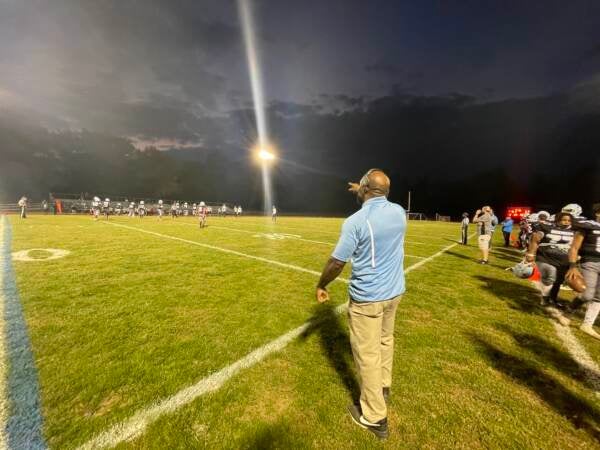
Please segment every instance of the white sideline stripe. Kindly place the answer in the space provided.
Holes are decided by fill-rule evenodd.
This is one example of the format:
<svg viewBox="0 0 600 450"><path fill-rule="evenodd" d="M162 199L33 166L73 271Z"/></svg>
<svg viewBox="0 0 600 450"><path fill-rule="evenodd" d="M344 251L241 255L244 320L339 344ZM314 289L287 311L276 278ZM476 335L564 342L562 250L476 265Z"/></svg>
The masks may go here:
<svg viewBox="0 0 600 450"><path fill-rule="evenodd" d="M147 427L161 416L174 411L190 403L204 394L218 390L226 382L242 370L252 367L271 354L281 350L302 333L313 323L309 321L290 331L248 354L239 360L169 397L137 412L128 419L111 427L106 431L98 435L77 449L82 450L110 448L124 441L131 440L141 435ZM405 269L406 274L430 261L459 243L455 243L427 258ZM172 237L127 226L112 224L119 226L168 238ZM338 314L346 310L347 302L335 307ZM175 238L176 240L204 246L193 241ZM233 254L244 255L237 252Z"/></svg>
<svg viewBox="0 0 600 450"><path fill-rule="evenodd" d="M428 262L444 253L459 244L460 243L456 242L445 247L436 253L412 265L405 269L405 274L410 272L420 267ZM477 233L473 233L468 237L471 238Z"/></svg>
<svg viewBox="0 0 600 450"><path fill-rule="evenodd" d="M277 261L228 249L212 245L164 234L155 232L148 230L117 223L104 221L106 222L99 222L106 224L136 231L152 235L163 238L177 241L202 247L217 251L255 260L289 269L307 273L320 277L321 273L316 271L298 266ZM341 278L336 279L345 283L349 283L349 279Z"/></svg>
<svg viewBox="0 0 600 450"><path fill-rule="evenodd" d="M208 228L222 229L255 235L258 234L265 234L265 231L251 231L240 229L228 227L219 226L215 225L209 225ZM330 246L334 246L337 244L333 243L327 242L308 239L288 235L291 239L320 244ZM424 259L425 257L407 254L404 256L420 259ZM194 224L186 222L177 223L181 225L186 225L195 226Z"/></svg>
<svg viewBox="0 0 600 450"><path fill-rule="evenodd" d="M325 233L334 235L339 236L340 231L333 231L325 230L314 228L303 228L277 223L274 227L271 221L248 221L243 219L239 222L249 223L251 225L258 225L256 226L264 225L269 227L269 229L273 229L273 227L280 228L285 228L297 230L302 231L310 231L318 233ZM455 238L455 235L447 235L435 236L419 234L411 234L410 232L406 234L406 237L422 237L438 239L449 238ZM227 219L220 217L219 216L218 220L227 220ZM339 225L341 232L342 221Z"/></svg>
<svg viewBox="0 0 600 450"><path fill-rule="evenodd" d="M552 320L554 327L559 338L571 356L581 368L584 375L589 384L595 392L596 396L600 394L600 368L587 352L572 332L568 325L564 326Z"/></svg>
<svg viewBox="0 0 600 450"><path fill-rule="evenodd" d="M4 283L4 269L5 260L2 254L0 256L0 449L8 449L8 442L6 432L8 420L9 405L7 383L8 379L7 360L8 357L6 348L5 337L6 332L4 311L6 302L4 294L5 290ZM2 216L0 216L0 249L4 249L5 227L4 221Z"/></svg>

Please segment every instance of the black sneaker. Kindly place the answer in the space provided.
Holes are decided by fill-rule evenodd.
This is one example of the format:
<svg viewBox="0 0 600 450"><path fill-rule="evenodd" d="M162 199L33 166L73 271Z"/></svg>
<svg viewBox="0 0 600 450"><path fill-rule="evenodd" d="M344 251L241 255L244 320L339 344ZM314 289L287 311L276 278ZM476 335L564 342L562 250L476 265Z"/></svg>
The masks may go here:
<svg viewBox="0 0 600 450"><path fill-rule="evenodd" d="M390 387L383 387L383 396L386 404L387 406L390 402L391 392Z"/></svg>
<svg viewBox="0 0 600 450"><path fill-rule="evenodd" d="M359 406L355 405L350 405L348 408L352 419L355 423L361 427L370 431L381 440L387 439L389 435L388 425L387 422L387 417L375 423L368 422L361 413Z"/></svg>

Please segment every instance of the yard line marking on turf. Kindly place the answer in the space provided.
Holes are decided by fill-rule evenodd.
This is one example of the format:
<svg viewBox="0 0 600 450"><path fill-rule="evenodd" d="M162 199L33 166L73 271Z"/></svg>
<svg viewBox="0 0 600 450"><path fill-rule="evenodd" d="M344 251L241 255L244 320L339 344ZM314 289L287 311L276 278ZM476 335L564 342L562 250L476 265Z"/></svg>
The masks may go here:
<svg viewBox="0 0 600 450"><path fill-rule="evenodd" d="M1 337L4 351L2 363L7 364L8 370L4 369L3 387L2 408L3 419L2 432L6 433L4 440L5 448L26 449L47 449L42 432L43 422L41 411L38 378L27 329L12 267L11 246L11 234L10 225L6 216L0 217L2 238L0 260L0 310L3 332Z"/></svg>
<svg viewBox="0 0 600 450"><path fill-rule="evenodd" d="M262 234L266 234L261 231L251 231L240 229L228 227L219 226L215 225L210 225L206 228L211 228L227 230L249 234L253 235ZM335 243L307 239L297 236L287 235L291 240L297 240L307 242L320 244L334 247L337 244ZM407 254L403 256L410 257L420 259L425 259L425 257ZM177 224L195 226L194 224L186 222L181 222Z"/></svg>
<svg viewBox="0 0 600 450"><path fill-rule="evenodd" d="M155 421L162 415L173 412L186 405L203 395L218 390L229 380L241 371L252 367L263 360L271 354L282 350L290 343L307 330L315 322L307 322L302 325L290 331L270 342L256 349L232 364L212 374L193 385L183 389L174 395L156 403L150 407L135 414L125 421L112 427L107 431L97 436L80 447L79 450L86 450L113 447L124 441L129 441L143 434L148 425ZM338 314L344 311L346 303L335 308Z"/></svg>
<svg viewBox="0 0 600 450"><path fill-rule="evenodd" d="M552 322L559 338L563 343L570 355L575 360L582 370L584 376L594 391L597 396L600 395L600 368L587 352L572 332L568 325L562 325L553 320Z"/></svg>
<svg viewBox="0 0 600 450"><path fill-rule="evenodd" d="M246 258L255 260L289 269L311 274L320 277L321 273L310 269L265 258L258 256L252 255L237 251L199 242L177 237L127 225L111 222L100 222L102 223L148 234L167 239L169 239L194 245ZM349 283L349 280L342 278L338 278L340 282Z"/></svg>
<svg viewBox="0 0 600 450"><path fill-rule="evenodd" d="M260 231L252 231L235 228L221 226L219 225L207 225L208 230L210 228L227 230L239 232L249 234L255 235L261 233L266 233L264 230ZM310 242L325 245L331 245L329 246L336 245L331 243L322 241L307 239L301 237L288 235L295 240ZM186 225L195 226L194 224L186 222L181 222L180 225Z"/></svg>
<svg viewBox="0 0 600 450"><path fill-rule="evenodd" d="M302 231L309 231L317 233L325 233L334 235L339 236L341 230L341 222L339 226L340 231L334 231L312 228L309 227L305 228L296 227L278 223L274 223L269 220L254 222L244 220L243 222L252 225L259 226L263 225L268 227L270 231L275 228L285 228ZM418 234L414 234L407 232L405 237L422 237L438 239L451 238L455 238L455 235L443 235L437 236ZM227 220L227 219L220 217L219 216L218 220Z"/></svg>
<svg viewBox="0 0 600 450"><path fill-rule="evenodd" d="M188 387L167 398L139 411L128 419L113 426L79 447L79 450L86 450L106 448L111 448L122 442L132 440L144 433L147 427L163 415L173 412L188 404L207 393L216 391L242 370L251 368L271 354L282 350L291 342L309 328L315 322L309 321L251 352L244 357ZM422 266L460 243L454 243L424 260L412 265L405 269L405 274ZM140 229L116 224L111 224L163 237L172 238L168 236ZM347 303L342 303L336 307L336 313L340 314L347 310ZM184 239L174 238L177 240L194 244L198 243Z"/></svg>
<svg viewBox="0 0 600 450"><path fill-rule="evenodd" d="M449 250L460 244L456 242L445 247L439 251L432 255L412 265L405 269L405 274L410 272L420 267L428 262L444 253ZM476 233L474 233L468 238L472 238Z"/></svg>

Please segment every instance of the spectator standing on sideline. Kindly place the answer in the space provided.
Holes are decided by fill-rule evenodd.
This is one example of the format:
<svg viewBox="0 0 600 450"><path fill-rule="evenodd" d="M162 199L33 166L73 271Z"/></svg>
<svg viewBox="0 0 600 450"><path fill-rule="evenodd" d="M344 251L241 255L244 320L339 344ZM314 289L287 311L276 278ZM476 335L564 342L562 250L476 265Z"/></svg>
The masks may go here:
<svg viewBox="0 0 600 450"><path fill-rule="evenodd" d="M511 217L506 217L504 221L501 223L502 227L502 231L504 239L505 245L504 243L505 248L510 246L510 239L512 232L514 223Z"/></svg>
<svg viewBox="0 0 600 450"><path fill-rule="evenodd" d="M403 262L404 256L404 238L406 230L406 213L402 206L387 201L390 185L390 179L380 169L370 169L358 183L350 183L349 191L356 194L358 200L362 205L361 209L345 220L337 246L324 268L316 290L316 298L321 304L330 298L326 286L341 273L346 263L352 258L352 271L349 290L348 312L351 347L359 375L360 387L360 405L350 405L349 411L354 422L382 439L388 437L387 408L392 378L394 327L395 315L401 296L405 290Z"/></svg>
<svg viewBox="0 0 600 450"><path fill-rule="evenodd" d="M470 222L469 220L469 216L467 212L462 213L461 230L461 242L463 245L467 245L468 235L468 227Z"/></svg>
<svg viewBox="0 0 600 450"><path fill-rule="evenodd" d="M23 196L22 196L18 202L18 206L19 206L21 210L20 214L20 218L23 219L27 218L27 197Z"/></svg>
<svg viewBox="0 0 600 450"><path fill-rule="evenodd" d="M477 223L480 228L480 233L478 237L478 245L482 253L482 257L479 264L488 264L491 237L492 233L492 211L489 206L485 206L481 209L476 211L473 219L473 223Z"/></svg>

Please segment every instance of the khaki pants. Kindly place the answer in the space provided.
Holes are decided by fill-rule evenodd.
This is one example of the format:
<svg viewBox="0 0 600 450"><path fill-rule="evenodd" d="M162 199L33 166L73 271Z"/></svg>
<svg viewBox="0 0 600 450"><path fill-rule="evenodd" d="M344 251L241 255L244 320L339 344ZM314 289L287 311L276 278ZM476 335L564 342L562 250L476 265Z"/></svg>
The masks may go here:
<svg viewBox="0 0 600 450"><path fill-rule="evenodd" d="M387 410L382 391L383 387L390 387L392 380L392 371L394 347L394 324L397 307L401 297L399 296L389 300L376 302L357 302L350 300L348 310L351 346L358 372L361 391L360 402L363 416L370 422L377 422L387 417Z"/></svg>

